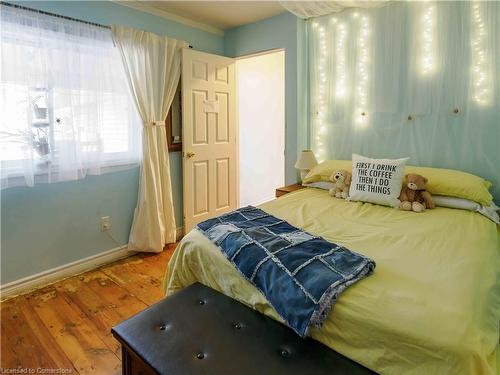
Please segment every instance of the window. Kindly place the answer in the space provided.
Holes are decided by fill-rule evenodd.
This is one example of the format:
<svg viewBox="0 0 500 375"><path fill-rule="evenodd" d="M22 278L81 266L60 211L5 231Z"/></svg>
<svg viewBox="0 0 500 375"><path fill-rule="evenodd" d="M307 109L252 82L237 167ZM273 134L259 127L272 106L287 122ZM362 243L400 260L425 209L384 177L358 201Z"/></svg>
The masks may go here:
<svg viewBox="0 0 500 375"><path fill-rule="evenodd" d="M51 182L80 179L89 174L99 174L117 167L137 164L141 154L141 122L132 99L119 53L113 44L110 30L100 27L1 5L1 67L0 90L1 117L0 124L0 154L2 187L17 185L32 185L38 182Z"/></svg>
<svg viewBox="0 0 500 375"><path fill-rule="evenodd" d="M176 91L172 104L168 112L166 120L166 125L167 143L169 152L175 152L182 151L182 103L181 84L182 76L178 85Z"/></svg>

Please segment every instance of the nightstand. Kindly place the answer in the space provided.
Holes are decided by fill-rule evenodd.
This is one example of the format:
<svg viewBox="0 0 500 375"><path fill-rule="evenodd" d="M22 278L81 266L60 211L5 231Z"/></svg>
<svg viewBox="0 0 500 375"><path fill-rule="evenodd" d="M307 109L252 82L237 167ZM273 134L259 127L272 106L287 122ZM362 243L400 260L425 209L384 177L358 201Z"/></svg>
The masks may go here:
<svg viewBox="0 0 500 375"><path fill-rule="evenodd" d="M276 189L276 198L280 197L291 192L299 190L305 188L305 187L300 184L296 183L298 184L295 184L279 188Z"/></svg>

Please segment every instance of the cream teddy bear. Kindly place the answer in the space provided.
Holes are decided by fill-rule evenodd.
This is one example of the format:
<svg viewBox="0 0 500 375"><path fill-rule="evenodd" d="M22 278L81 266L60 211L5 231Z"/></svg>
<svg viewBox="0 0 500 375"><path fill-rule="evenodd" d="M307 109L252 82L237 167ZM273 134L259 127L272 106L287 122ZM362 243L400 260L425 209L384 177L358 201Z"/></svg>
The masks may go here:
<svg viewBox="0 0 500 375"><path fill-rule="evenodd" d="M345 199L348 197L351 181L351 177L352 179L351 173L346 170L336 170L330 177L330 181L334 182L335 186L329 190L329 194L337 198L341 198Z"/></svg>

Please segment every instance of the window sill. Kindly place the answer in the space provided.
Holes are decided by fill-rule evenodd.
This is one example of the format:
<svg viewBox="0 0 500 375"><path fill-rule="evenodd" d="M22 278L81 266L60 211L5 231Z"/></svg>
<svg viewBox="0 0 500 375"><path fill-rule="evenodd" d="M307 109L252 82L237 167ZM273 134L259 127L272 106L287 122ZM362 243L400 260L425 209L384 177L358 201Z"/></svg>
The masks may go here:
<svg viewBox="0 0 500 375"><path fill-rule="evenodd" d="M79 172L77 177L60 180L58 174L59 172L57 167L53 167L50 171L37 171L34 175L34 183L28 184L24 175L20 174L12 174L5 178L1 178L1 189L11 188L12 187L31 186L39 184L75 181L81 180L89 176L97 176L109 173L118 172L141 166L139 161L124 161L122 162L110 162L100 166L97 174L90 169L84 170L83 172Z"/></svg>

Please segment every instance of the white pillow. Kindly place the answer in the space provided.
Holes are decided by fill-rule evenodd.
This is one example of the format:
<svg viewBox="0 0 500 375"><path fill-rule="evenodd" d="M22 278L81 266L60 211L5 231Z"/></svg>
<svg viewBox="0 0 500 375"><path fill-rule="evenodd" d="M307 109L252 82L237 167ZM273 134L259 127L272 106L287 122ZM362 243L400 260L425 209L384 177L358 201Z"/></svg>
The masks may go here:
<svg viewBox="0 0 500 375"><path fill-rule="evenodd" d="M498 213L499 209L499 207L495 205L495 203L491 202L493 203L489 206L480 205L480 208L476 211L479 213L483 215L491 220L498 225L500 225L500 217Z"/></svg>
<svg viewBox="0 0 500 375"><path fill-rule="evenodd" d="M306 183L302 183L302 186L316 188L326 190L328 191L335 186L333 182L319 181L320 182Z"/></svg>
<svg viewBox="0 0 500 375"><path fill-rule="evenodd" d="M477 212L488 218L497 224L500 224L500 217L496 211L500 208L493 203L489 206L484 206L476 202L470 200L448 196L444 196L432 195L433 202L437 206L458 209L460 209Z"/></svg>
<svg viewBox="0 0 500 375"><path fill-rule="evenodd" d="M432 196L433 201L436 206L451 208L466 210L472 211L476 211L482 206L478 203L470 200L459 198L449 196L433 195Z"/></svg>
<svg viewBox="0 0 500 375"><path fill-rule="evenodd" d="M408 158L396 159L373 159L352 153L352 178L349 193L349 200L367 202L395 207L398 207L400 203L399 198L403 182L405 165Z"/></svg>

